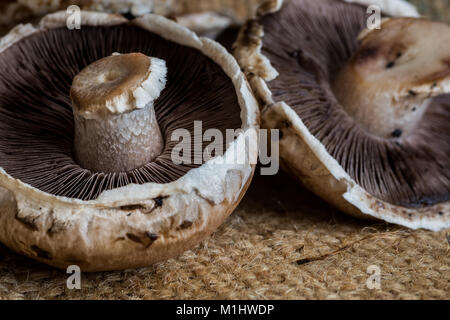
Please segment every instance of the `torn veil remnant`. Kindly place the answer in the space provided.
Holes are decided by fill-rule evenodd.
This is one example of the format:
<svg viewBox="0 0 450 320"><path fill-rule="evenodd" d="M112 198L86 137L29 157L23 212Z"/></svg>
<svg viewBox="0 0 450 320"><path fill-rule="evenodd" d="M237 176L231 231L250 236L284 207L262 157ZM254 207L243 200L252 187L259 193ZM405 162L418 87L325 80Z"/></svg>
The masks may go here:
<svg viewBox="0 0 450 320"><path fill-rule="evenodd" d="M358 216L370 216L414 228L427 228L436 230L450 226L449 198L450 190L450 172L448 168L450 153L449 107L450 63L450 28L447 24L414 18L417 14L414 8L402 1L379 2L384 8L381 29L365 30L367 20L366 1L352 1L318 0L292 0L286 1L276 13L264 15L244 26L235 45L235 53L262 105L262 123L265 127L282 129L283 135L280 144L281 164L310 189L345 212ZM401 15L407 17L393 19L390 15ZM279 7L280 1L270 1Z"/></svg>
<svg viewBox="0 0 450 320"><path fill-rule="evenodd" d="M37 29L30 25L19 25L0 41L0 164L0 240L12 249L48 264L62 268L75 263L84 271L111 270L143 266L172 257L194 246L214 231L234 209L247 189L254 171L252 150L243 150L233 147L245 139L256 139L255 135L248 135L257 128L259 114L256 102L236 61L217 42L200 37L173 21L152 14L130 21L120 16L89 12L81 12L81 30L67 30L65 11L44 16ZM225 136L226 129L241 129L235 140L228 145L223 141L224 154L217 154L201 163L174 163L172 152L180 141L173 138L173 133L182 128L195 141L194 121L202 121L202 134L209 129L215 129ZM241 162L228 161L236 158L245 159ZM210 143L202 142L201 150Z"/></svg>

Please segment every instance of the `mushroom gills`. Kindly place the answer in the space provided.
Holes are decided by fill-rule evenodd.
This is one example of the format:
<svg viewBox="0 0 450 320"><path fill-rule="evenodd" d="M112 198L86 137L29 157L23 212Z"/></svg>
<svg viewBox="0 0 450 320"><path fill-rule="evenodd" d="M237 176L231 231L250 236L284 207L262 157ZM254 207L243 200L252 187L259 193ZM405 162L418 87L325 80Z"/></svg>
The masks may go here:
<svg viewBox="0 0 450 320"><path fill-rule="evenodd" d="M285 3L280 11L263 17L260 21L264 31L262 52L280 76L266 83L274 101L283 101L294 110L309 130L357 183L375 197L390 203L407 207L419 207L431 205L449 200L450 190L450 172L448 168L450 153L450 96L448 90L450 63L450 29L446 24L418 19L391 19L384 21L382 29L359 35L366 25L367 15L364 7L339 1L321 0L316 1L294 0Z"/></svg>
<svg viewBox="0 0 450 320"><path fill-rule="evenodd" d="M0 166L11 176L42 191L59 196L88 200L96 199L103 191L118 188L129 184L168 183L176 180L202 164L194 163L175 164L172 160L172 151L181 141L172 139L172 133L179 128L185 129L191 134L191 158L195 158L194 137L194 121L202 121L202 133L211 128L220 130L225 137L225 130L241 128L240 109L232 81L219 66L198 50L177 44L138 27L125 25L94 27L84 26L81 30L71 31L66 28L51 29L31 35L2 52L0 59L0 130ZM164 144L160 154L140 167L119 171L86 169L78 163L74 146L75 130L71 99L69 94L73 79L82 69L103 58L109 57L116 52L124 54L136 52L166 61L167 69L167 83L159 98L154 101L153 107ZM202 141L202 150L211 142ZM146 107L135 111L146 112ZM223 141L223 151L227 147Z"/></svg>

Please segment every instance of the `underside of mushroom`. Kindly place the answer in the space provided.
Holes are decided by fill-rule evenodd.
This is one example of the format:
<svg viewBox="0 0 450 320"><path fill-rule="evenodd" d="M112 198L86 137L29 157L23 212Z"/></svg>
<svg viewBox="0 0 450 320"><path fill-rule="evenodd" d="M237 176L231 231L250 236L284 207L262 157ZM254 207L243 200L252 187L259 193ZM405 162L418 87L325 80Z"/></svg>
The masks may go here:
<svg viewBox="0 0 450 320"><path fill-rule="evenodd" d="M298 118L307 132L325 148L325 152L333 158L346 174L379 202L399 207L401 219L421 219L422 210L434 208L429 212L443 218L449 214L445 206L450 196L450 172L447 167L450 156L450 89L450 28L447 24L414 18L392 18L382 20L381 29L367 30L366 25L369 16L364 6L331 0L293 0L285 2L279 11L248 23L242 30L236 45L236 56L246 71L263 105L263 123L270 127L276 126L287 134L291 127L297 134L297 151L304 142L321 159L323 153L294 128ZM343 201L339 177L327 186L314 179L312 173L307 173L299 153L297 163L294 158L294 146L286 147L286 152L280 156L288 162L288 170L319 194L334 203ZM332 172L336 165L317 159ZM355 211L342 203L339 207L345 211ZM365 203L362 197L354 202ZM379 210L367 208L366 212Z"/></svg>
<svg viewBox="0 0 450 320"><path fill-rule="evenodd" d="M177 180L193 168L198 167L198 163L175 164L172 160L172 150L180 142L172 138L173 131L181 128L189 131L194 142L194 121L202 121L202 133L211 128L221 130L225 137L225 129L240 128L239 106L233 84L220 68L197 50L166 40L135 26L124 24L117 26L92 27L86 26L80 31L71 31L63 27L31 35L3 52L0 58L1 73L0 78L0 121L5 124L0 127L0 165L8 174L40 190L56 195L87 200L96 198L103 191L120 187L133 183L140 184L151 182L166 183ZM148 93L160 79L158 67L167 73L167 83L154 95ZM138 82L154 76L146 89L138 86ZM142 75L139 80L130 68L138 68ZM100 65L112 60L117 62L114 67ZM210 143L201 139L202 148ZM197 149L192 146L192 160ZM136 57L141 58L143 65L138 64ZM141 55L129 55L135 51Z"/></svg>

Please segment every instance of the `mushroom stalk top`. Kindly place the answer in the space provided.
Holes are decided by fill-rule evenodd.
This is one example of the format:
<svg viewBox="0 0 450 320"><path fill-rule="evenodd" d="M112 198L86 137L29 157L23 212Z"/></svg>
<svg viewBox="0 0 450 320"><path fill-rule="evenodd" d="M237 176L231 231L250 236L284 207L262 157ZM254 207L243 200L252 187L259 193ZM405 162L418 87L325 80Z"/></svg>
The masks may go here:
<svg viewBox="0 0 450 320"><path fill-rule="evenodd" d="M363 31L360 36L360 48L347 65L339 73L333 81L332 87L335 94L345 110L360 123L368 131L375 135L385 138L395 137L412 133L416 125L420 121L433 97L439 96L450 92L450 28L447 24L420 19L406 18L384 19L380 30Z"/></svg>
<svg viewBox="0 0 450 320"><path fill-rule="evenodd" d="M74 152L77 162L83 167L95 172L124 172L138 168L155 159L162 152L164 143L154 110L154 103L159 97L166 84L167 67L164 60L146 56L140 53L130 53L128 54L116 54L99 60L84 68L79 74L74 77L70 93L75 124Z"/></svg>

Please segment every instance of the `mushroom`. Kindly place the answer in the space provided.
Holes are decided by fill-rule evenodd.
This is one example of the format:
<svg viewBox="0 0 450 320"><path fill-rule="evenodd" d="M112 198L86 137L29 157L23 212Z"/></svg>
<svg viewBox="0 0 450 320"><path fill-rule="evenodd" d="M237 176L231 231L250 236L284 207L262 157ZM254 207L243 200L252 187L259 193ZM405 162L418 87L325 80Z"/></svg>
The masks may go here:
<svg viewBox="0 0 450 320"><path fill-rule="evenodd" d="M233 19L227 16L222 15L218 13L210 11L205 11L207 12L193 13L181 15L176 17L176 21L180 24L188 28L193 31L197 34L214 39L219 35L225 30L233 25Z"/></svg>
<svg viewBox="0 0 450 320"><path fill-rule="evenodd" d="M121 14L128 18L132 18L141 16L150 13L171 17L177 20L180 24L189 28L198 34L212 38L216 36L218 32L223 30L230 25L239 26L243 24L248 18L253 16L257 7L263 0L223 0L219 1L203 0L123 0L119 1L103 0L88 1L84 0L73 0L69 2L71 6L75 5L84 10L108 13L114 13ZM70 8L68 2L64 0L2 0L0 3L0 36L3 29L8 29L19 23L30 22L34 19L49 13Z"/></svg>
<svg viewBox="0 0 450 320"><path fill-rule="evenodd" d="M150 14L131 21L117 15L81 11L81 30L66 29L66 12L59 12L44 16L38 27L19 25L0 41L0 200L0 241L12 249L47 264L61 268L76 264L84 271L112 270L144 266L175 256L199 243L215 230L233 210L244 195L253 175L257 126L259 117L257 104L237 63L226 50L213 40L202 38L171 20ZM221 147L204 157L210 142L205 137L208 130L224 135L231 129L236 129L235 140L218 142ZM183 145L183 160L192 145L192 162L178 162L176 149ZM179 131L192 137L192 141L178 139ZM241 148L247 140L254 148ZM200 153L200 162L194 161Z"/></svg>
<svg viewBox="0 0 450 320"><path fill-rule="evenodd" d="M215 13L224 16L229 17L234 25L241 25L247 21L247 19L254 17L257 8L261 4L262 0L223 0L219 1L203 0L198 1L186 0L174 0L168 9L171 15L180 16L187 14L196 14L206 12ZM155 5L155 12L160 14L165 11L157 8L159 2L165 3L165 0L156 0Z"/></svg>
<svg viewBox="0 0 450 320"><path fill-rule="evenodd" d="M276 8L274 13L264 14L244 26L235 45L235 55L247 75L262 110L262 127L281 129L280 149L281 165L307 187L342 211L358 217L375 218L409 227L436 230L450 227L449 195L450 191L450 175L448 164L450 153L449 137L450 109L450 28L447 24L418 18L414 8L402 1L385 1L381 29L366 29L367 7L360 4L326 0L292 0L284 3L273 1L265 6ZM399 14L405 17L392 17Z"/></svg>

